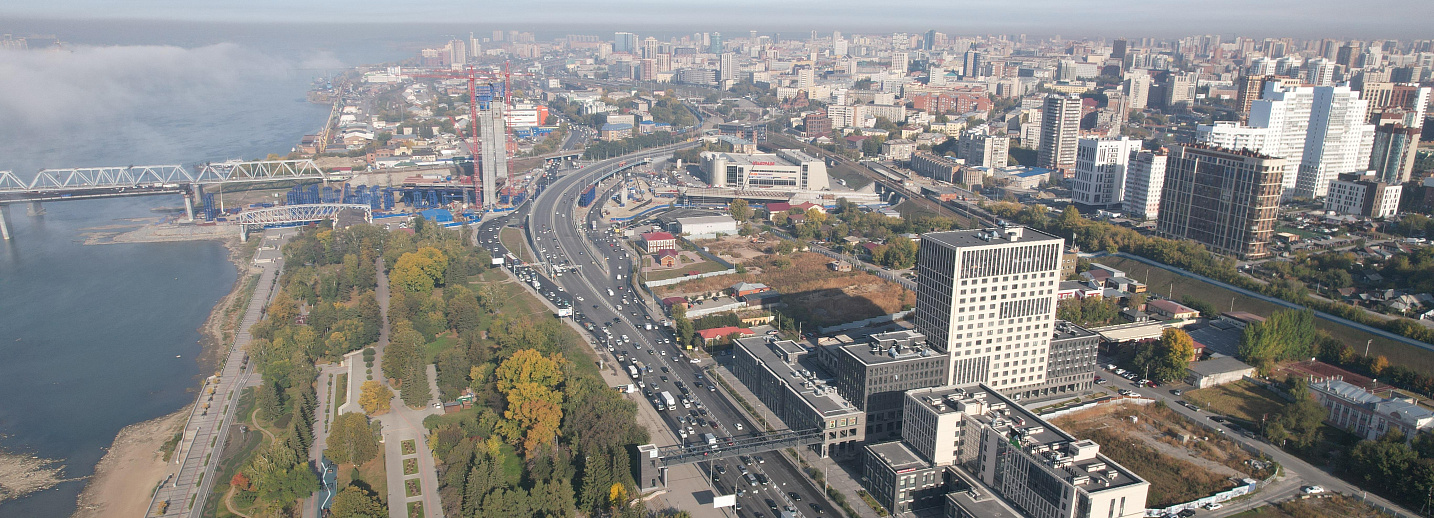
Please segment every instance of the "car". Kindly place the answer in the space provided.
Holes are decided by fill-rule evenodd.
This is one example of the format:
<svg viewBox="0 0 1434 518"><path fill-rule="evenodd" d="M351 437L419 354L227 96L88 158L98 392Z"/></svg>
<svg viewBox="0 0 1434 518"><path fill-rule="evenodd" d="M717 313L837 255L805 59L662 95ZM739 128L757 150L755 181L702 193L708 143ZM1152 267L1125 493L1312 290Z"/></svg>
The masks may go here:
<svg viewBox="0 0 1434 518"><path fill-rule="evenodd" d="M1321 494L1327 491L1321 486L1315 485L1310 486L1305 486L1300 489L1305 494L1313 495L1314 494Z"/></svg>
<svg viewBox="0 0 1434 518"><path fill-rule="evenodd" d="M814 502L809 504L815 513L820 514L824 512L824 509L818 504Z"/></svg>
<svg viewBox="0 0 1434 518"><path fill-rule="evenodd" d="M665 383L667 383L669 380L667 376L660 376L660 380Z"/></svg>
<svg viewBox="0 0 1434 518"><path fill-rule="evenodd" d="M773 512L778 512L779 508L775 501L771 499L766 499L765 501L768 506Z"/></svg>
<svg viewBox="0 0 1434 518"><path fill-rule="evenodd" d="M798 493L794 492L788 492L788 496L793 500L798 502L802 500L801 496Z"/></svg>
<svg viewBox="0 0 1434 518"><path fill-rule="evenodd" d="M753 457L755 461L759 464L761 464L765 463L765 461L763 457L759 455L754 455Z"/></svg>
<svg viewBox="0 0 1434 518"><path fill-rule="evenodd" d="M1217 502L1211 502L1205 506L1205 509L1210 510L1217 510L1222 508L1224 505Z"/></svg>
<svg viewBox="0 0 1434 518"><path fill-rule="evenodd" d="M1183 395L1183 391L1182 391L1178 389L1172 389L1170 392L1172 395L1179 396Z"/></svg>
<svg viewBox="0 0 1434 518"><path fill-rule="evenodd" d="M1176 514L1181 518L1188 518L1193 517L1197 512L1193 509L1185 509Z"/></svg>
<svg viewBox="0 0 1434 518"><path fill-rule="evenodd" d="M734 423L734 427L738 430L742 430L743 429L743 425L739 422L740 423Z"/></svg>

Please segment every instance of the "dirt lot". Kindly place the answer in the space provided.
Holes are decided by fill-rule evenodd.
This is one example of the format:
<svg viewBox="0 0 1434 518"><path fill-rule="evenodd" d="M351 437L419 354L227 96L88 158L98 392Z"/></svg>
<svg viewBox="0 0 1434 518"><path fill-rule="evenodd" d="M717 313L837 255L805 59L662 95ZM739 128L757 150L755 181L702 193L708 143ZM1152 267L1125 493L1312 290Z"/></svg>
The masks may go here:
<svg viewBox="0 0 1434 518"><path fill-rule="evenodd" d="M1202 427L1170 409L1159 404L1144 405L1106 405L1055 419L1052 423L1081 439L1091 439L1100 444L1102 453L1151 483L1147 507L1157 508L1198 499L1235 486L1234 480L1247 477L1260 478L1269 475L1264 470L1253 470L1246 462L1252 457L1232 441Z"/></svg>
<svg viewBox="0 0 1434 518"><path fill-rule="evenodd" d="M744 263L749 260L766 255L765 250L772 245L771 239L757 238L755 241L751 238L739 236L725 236L717 239L701 240L693 242L698 246L705 246L712 253L734 264Z"/></svg>
<svg viewBox="0 0 1434 518"><path fill-rule="evenodd" d="M1288 403L1278 395L1249 381L1239 381L1218 386L1186 392L1183 396L1185 400L1198 404L1201 408L1211 412L1232 417L1254 423L1260 422L1262 416L1277 413Z"/></svg>
<svg viewBox="0 0 1434 518"><path fill-rule="evenodd" d="M784 294L783 301L787 305L782 311L811 325L821 326L854 321L892 313L914 305L916 295L896 284L863 272L832 273L825 265L830 260L820 254L800 252L787 256L768 255L753 259L744 264L749 273L717 276L656 288L656 293L660 297L718 292L738 282L762 282Z"/></svg>

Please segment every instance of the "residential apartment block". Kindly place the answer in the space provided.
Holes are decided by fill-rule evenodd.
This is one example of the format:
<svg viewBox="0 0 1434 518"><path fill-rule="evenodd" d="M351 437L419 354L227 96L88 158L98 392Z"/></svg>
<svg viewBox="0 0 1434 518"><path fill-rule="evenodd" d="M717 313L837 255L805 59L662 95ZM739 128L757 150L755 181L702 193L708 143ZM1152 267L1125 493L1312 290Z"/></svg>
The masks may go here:
<svg viewBox="0 0 1434 518"><path fill-rule="evenodd" d="M1157 223L1157 234L1167 238L1190 239L1205 245L1216 253L1232 255L1247 259L1261 258L1269 255L1268 244L1272 235L1282 188L1281 178L1285 170L1285 161L1246 150L1235 151L1198 145L1175 145L1168 158Z"/></svg>

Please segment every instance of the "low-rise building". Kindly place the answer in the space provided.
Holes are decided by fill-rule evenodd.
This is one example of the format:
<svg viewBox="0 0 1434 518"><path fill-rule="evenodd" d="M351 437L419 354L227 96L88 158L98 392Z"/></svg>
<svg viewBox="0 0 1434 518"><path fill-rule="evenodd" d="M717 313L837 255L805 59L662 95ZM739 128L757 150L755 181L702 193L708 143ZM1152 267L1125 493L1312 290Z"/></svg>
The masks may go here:
<svg viewBox="0 0 1434 518"><path fill-rule="evenodd" d="M802 345L790 340L778 340L774 337L761 336L736 340L733 346L732 373L790 429L799 431L821 429L825 431L823 441L811 447L822 456L834 454L847 455L859 453L858 447L864 440L864 412L843 398L831 385L830 378Z"/></svg>
<svg viewBox="0 0 1434 518"><path fill-rule="evenodd" d="M1340 174L1337 179L1330 182L1329 189L1324 199L1325 209L1344 214L1359 215L1374 218L1384 218L1397 214L1402 191L1402 185L1381 182L1373 171L1362 173L1348 173Z"/></svg>
<svg viewBox="0 0 1434 518"><path fill-rule="evenodd" d="M644 248L650 253L654 253L660 250L678 250L678 245L675 238L672 234L665 232L648 232L640 235L644 244Z"/></svg>
<svg viewBox="0 0 1434 518"><path fill-rule="evenodd" d="M1353 433L1366 440L1375 440L1397 429L1409 440L1417 433L1434 431L1434 411L1420 406L1412 400L1397 398L1384 398L1369 392L1358 386L1336 379L1326 379L1310 384L1311 395L1330 412L1325 422Z"/></svg>
<svg viewBox="0 0 1434 518"><path fill-rule="evenodd" d="M916 150L917 145L914 141L905 139L893 139L882 143L881 153L883 157L892 160L903 162L909 161Z"/></svg>
<svg viewBox="0 0 1434 518"><path fill-rule="evenodd" d="M1227 355L1201 361L1190 363L1186 379L1189 384L1197 388L1205 388L1241 380L1247 376L1254 376L1255 368Z"/></svg>
<svg viewBox="0 0 1434 518"><path fill-rule="evenodd" d="M1200 315L1198 311L1182 304L1166 299L1148 301L1146 311L1159 318L1171 320L1187 320L1196 318Z"/></svg>
<svg viewBox="0 0 1434 518"><path fill-rule="evenodd" d="M714 215L712 216L701 216L677 218L675 222L679 233L688 235L690 239L700 239L714 237L719 234L732 235L738 233L737 222L732 217L725 215Z"/></svg>

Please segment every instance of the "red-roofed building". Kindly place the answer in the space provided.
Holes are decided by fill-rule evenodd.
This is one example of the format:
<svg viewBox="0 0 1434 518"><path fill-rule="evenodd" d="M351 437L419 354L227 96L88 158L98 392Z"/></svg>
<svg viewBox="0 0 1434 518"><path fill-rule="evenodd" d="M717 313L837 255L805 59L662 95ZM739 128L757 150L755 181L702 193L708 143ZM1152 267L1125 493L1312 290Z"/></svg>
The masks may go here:
<svg viewBox="0 0 1434 518"><path fill-rule="evenodd" d="M1199 312L1182 304L1166 299L1160 299L1147 302L1147 313L1161 316L1171 320L1192 319L1199 317Z"/></svg>
<svg viewBox="0 0 1434 518"><path fill-rule="evenodd" d="M663 267L672 267L676 265L679 252L673 249L662 249L657 252L655 260Z"/></svg>
<svg viewBox="0 0 1434 518"><path fill-rule="evenodd" d="M678 248L676 240L674 236L667 232L651 232L641 234L645 249L649 252L656 252L660 250L677 250Z"/></svg>
<svg viewBox="0 0 1434 518"><path fill-rule="evenodd" d="M751 329L728 326L696 331L705 341L710 342L735 333L745 336L756 334Z"/></svg>

